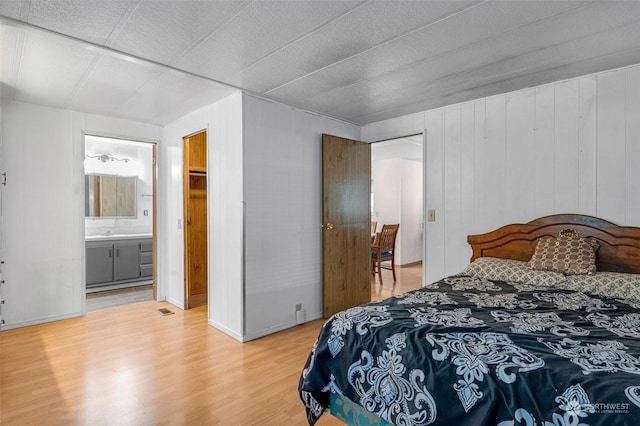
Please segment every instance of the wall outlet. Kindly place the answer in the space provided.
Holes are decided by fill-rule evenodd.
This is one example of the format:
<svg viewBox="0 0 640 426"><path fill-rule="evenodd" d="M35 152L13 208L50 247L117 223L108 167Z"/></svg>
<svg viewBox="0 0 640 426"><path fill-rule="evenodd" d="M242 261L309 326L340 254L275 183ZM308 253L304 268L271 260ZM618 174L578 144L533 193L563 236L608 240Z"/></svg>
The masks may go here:
<svg viewBox="0 0 640 426"><path fill-rule="evenodd" d="M302 308L302 304L296 304L295 306L295 310L298 311L300 311Z"/></svg>

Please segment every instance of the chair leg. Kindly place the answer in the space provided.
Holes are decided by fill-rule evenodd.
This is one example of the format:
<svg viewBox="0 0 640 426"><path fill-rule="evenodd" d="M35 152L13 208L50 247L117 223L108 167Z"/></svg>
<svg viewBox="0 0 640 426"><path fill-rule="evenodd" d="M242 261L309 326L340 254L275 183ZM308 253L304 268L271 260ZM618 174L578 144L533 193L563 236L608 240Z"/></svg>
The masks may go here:
<svg viewBox="0 0 640 426"><path fill-rule="evenodd" d="M392 258L391 261L392 266L392 270L394 282L396 281L395 264L394 258Z"/></svg>
<svg viewBox="0 0 640 426"><path fill-rule="evenodd" d="M378 273L380 284L381 285L383 285L382 272L381 262L377 262L378 268Z"/></svg>

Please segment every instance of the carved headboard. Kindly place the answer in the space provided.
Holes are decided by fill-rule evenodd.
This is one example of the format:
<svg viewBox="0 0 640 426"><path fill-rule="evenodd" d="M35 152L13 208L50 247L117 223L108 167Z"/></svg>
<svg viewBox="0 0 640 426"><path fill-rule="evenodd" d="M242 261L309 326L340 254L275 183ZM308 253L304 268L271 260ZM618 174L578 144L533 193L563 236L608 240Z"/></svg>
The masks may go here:
<svg viewBox="0 0 640 426"><path fill-rule="evenodd" d="M575 231L580 237L591 237L599 240L600 246L596 254L597 271L604 271L634 273L640 273L640 227L621 227L602 219L590 216L574 214L561 214L543 217L524 224L513 224L507 225L485 234L469 235L467 239L473 250L472 261L480 257L492 257L529 261L535 249L537 239L543 236L557 236L562 230L569 229Z"/></svg>

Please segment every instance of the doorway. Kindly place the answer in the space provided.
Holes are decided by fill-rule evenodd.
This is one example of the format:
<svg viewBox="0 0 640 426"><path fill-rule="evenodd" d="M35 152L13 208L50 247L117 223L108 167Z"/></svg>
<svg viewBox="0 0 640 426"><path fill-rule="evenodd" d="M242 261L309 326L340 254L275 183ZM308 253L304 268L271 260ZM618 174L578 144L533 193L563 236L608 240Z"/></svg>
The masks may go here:
<svg viewBox="0 0 640 426"><path fill-rule="evenodd" d="M409 268L413 271L422 270L420 266L423 262L424 250L424 226L423 195L424 157L423 133L409 136L371 143L371 220L377 222L378 233L384 224L400 223L396 244L395 261L397 272L402 272L402 268ZM416 282L417 287L422 287L423 273L417 274L413 272L410 280ZM384 277L385 286L391 286L393 282L390 270ZM380 285L377 276L374 285ZM383 275L388 271L382 270Z"/></svg>
<svg viewBox="0 0 640 426"><path fill-rule="evenodd" d="M91 135L85 135L84 140L85 246L85 274L86 312L108 307L156 299L155 262L155 199L156 177L155 163L156 147L154 143L144 142Z"/></svg>
<svg viewBox="0 0 640 426"><path fill-rule="evenodd" d="M184 208L184 291L185 297L184 302L185 310L207 304L208 275L207 234L207 131L203 130L183 138L183 186Z"/></svg>

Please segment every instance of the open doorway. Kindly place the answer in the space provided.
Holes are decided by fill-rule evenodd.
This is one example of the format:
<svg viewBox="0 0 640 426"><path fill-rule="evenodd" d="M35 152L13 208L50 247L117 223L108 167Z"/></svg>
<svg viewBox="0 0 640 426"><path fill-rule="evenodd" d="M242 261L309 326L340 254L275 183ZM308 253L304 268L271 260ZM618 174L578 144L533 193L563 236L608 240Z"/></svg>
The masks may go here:
<svg viewBox="0 0 640 426"><path fill-rule="evenodd" d="M423 181L424 172L423 151L423 134L371 143L371 170L372 174L371 191L371 221L377 223L377 232L379 232L384 224L400 224L396 241L395 260L397 281L394 282L389 265L383 264L384 284L380 285L378 278L372 276L372 296L376 299L406 292L422 286L424 242Z"/></svg>
<svg viewBox="0 0 640 426"><path fill-rule="evenodd" d="M155 209L155 145L151 143L89 135L85 135L84 179L85 205L86 306L87 312L108 307L151 300L155 299L154 233Z"/></svg>

